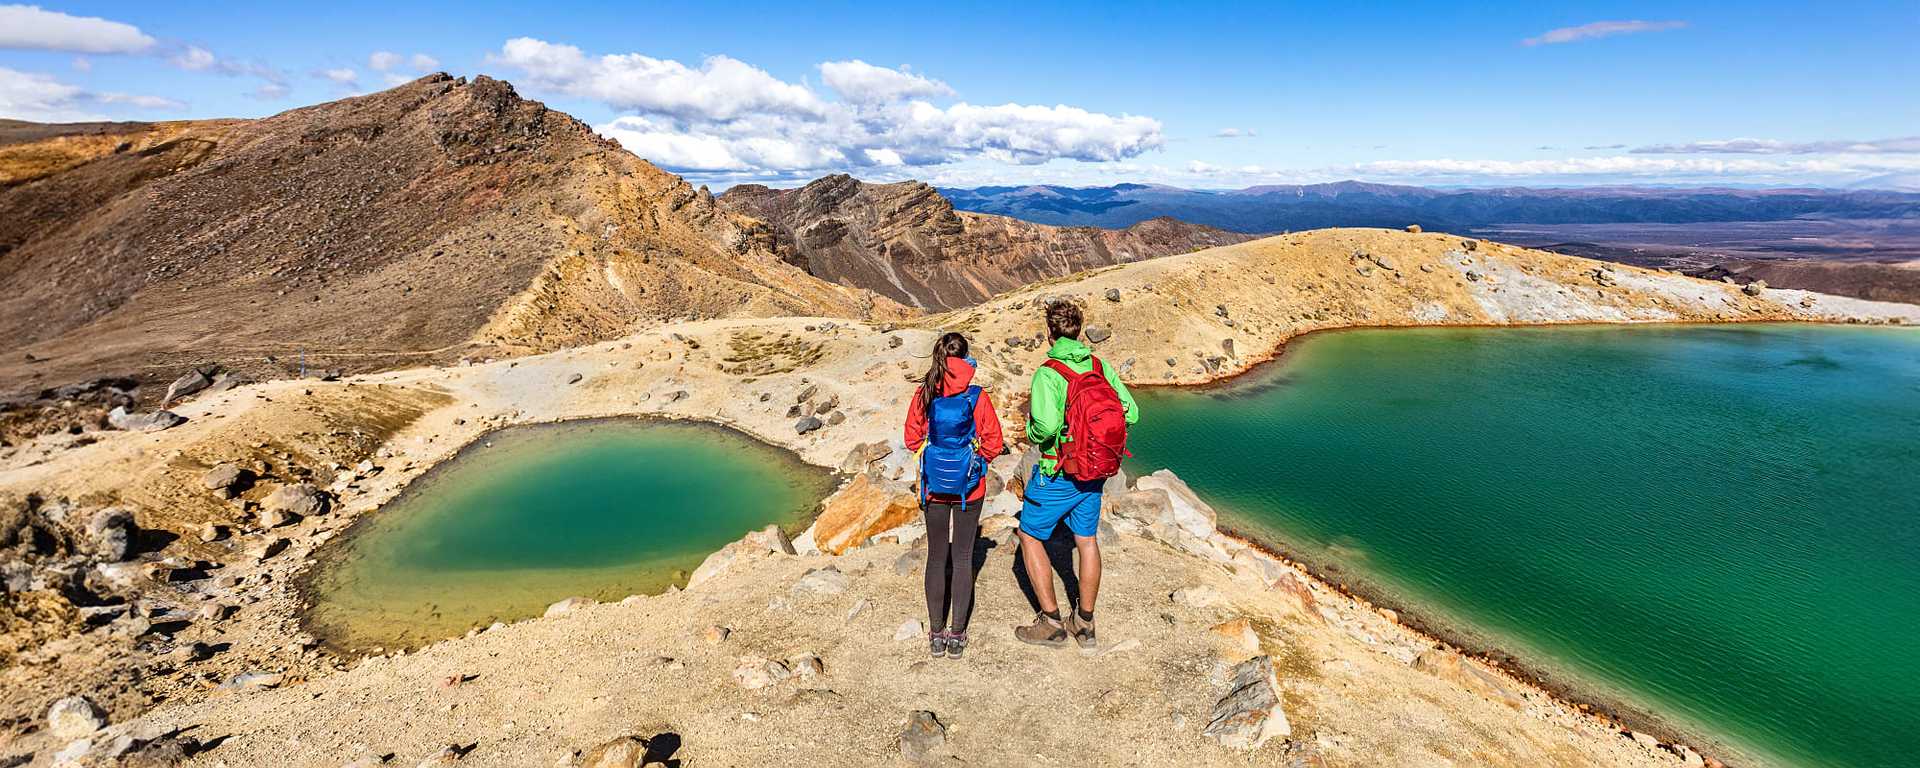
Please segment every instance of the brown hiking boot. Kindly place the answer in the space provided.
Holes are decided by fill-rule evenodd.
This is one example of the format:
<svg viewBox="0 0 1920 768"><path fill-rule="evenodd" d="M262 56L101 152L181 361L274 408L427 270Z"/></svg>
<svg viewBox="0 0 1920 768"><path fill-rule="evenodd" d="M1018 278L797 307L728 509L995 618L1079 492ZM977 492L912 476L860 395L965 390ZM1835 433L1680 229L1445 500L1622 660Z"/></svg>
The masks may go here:
<svg viewBox="0 0 1920 768"><path fill-rule="evenodd" d="M1054 647L1064 646L1069 636L1062 623L1048 617L1043 613L1037 613L1033 624L1014 628L1016 639L1030 644Z"/></svg>
<svg viewBox="0 0 1920 768"><path fill-rule="evenodd" d="M1082 649L1093 649L1097 644L1094 619L1080 619L1077 610L1069 610L1066 615L1063 627Z"/></svg>

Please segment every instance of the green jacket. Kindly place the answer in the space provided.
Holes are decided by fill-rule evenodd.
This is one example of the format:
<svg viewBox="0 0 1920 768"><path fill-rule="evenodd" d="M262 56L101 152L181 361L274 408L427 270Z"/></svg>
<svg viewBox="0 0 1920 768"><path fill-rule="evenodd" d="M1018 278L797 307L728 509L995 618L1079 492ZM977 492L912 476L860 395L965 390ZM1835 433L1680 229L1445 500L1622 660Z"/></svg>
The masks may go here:
<svg viewBox="0 0 1920 768"><path fill-rule="evenodd" d="M1030 389L1029 418L1026 424L1026 437L1045 454L1056 453L1057 441L1064 425L1068 384L1065 377L1042 364L1034 373ZM1061 361L1077 374L1092 370L1092 351L1077 339L1056 339L1047 354L1048 358ZM1115 390L1124 406L1127 425L1134 425L1138 419L1138 407L1127 388L1121 381L1114 366L1103 359L1102 364L1105 378ZM1040 471L1051 476L1058 472L1055 460L1043 458L1039 462Z"/></svg>

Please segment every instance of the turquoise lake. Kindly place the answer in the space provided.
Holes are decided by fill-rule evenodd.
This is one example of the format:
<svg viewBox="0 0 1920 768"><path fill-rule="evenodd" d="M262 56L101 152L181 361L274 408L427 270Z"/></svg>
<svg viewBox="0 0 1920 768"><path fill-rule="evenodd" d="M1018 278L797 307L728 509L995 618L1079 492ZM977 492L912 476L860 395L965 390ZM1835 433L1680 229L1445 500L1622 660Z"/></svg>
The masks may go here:
<svg viewBox="0 0 1920 768"><path fill-rule="evenodd" d="M1890 328L1751 325L1351 331L1310 336L1291 345L1281 361L1228 384L1197 390L1155 389L1139 392L1144 418L1132 436L1133 472L1168 466L1220 508L1224 524L1269 541L1342 579L1397 599L1422 618L1516 655L1557 682L1614 705L1652 713L1722 756L1767 764L1868 767L1913 765L1920 754L1920 330Z"/></svg>
<svg viewBox="0 0 1920 768"><path fill-rule="evenodd" d="M575 595L610 601L681 585L706 556L749 531L774 523L792 532L805 525L830 487L830 475L785 452L718 426L690 423L606 419L514 427L492 433L410 484L399 497L361 521L325 560L305 590L313 604L306 621L318 638L344 649L406 648L461 634L473 627L537 616L551 603Z"/></svg>

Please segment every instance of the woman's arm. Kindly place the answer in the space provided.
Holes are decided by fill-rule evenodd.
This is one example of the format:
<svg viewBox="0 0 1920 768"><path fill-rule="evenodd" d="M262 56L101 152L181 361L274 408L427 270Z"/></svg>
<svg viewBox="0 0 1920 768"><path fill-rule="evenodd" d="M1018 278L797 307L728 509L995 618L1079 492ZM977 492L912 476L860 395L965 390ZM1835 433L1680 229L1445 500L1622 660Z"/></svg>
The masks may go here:
<svg viewBox="0 0 1920 768"><path fill-rule="evenodd" d="M904 427L904 441L908 451L918 451L926 439L928 427L920 390L916 388L909 402L909 407L906 421Z"/></svg>
<svg viewBox="0 0 1920 768"><path fill-rule="evenodd" d="M974 411L978 455L990 461L1005 451L1004 439L1000 422L987 392L983 389Z"/></svg>

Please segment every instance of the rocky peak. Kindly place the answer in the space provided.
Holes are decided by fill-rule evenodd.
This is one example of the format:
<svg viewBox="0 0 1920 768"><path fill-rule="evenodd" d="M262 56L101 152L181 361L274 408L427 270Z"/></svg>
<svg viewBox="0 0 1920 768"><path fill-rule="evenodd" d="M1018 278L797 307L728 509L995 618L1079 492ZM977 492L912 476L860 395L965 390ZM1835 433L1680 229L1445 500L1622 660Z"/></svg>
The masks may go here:
<svg viewBox="0 0 1920 768"><path fill-rule="evenodd" d="M719 198L724 206L771 223L776 233L780 257L815 275L846 284L866 288L911 305L934 309L948 309L975 303L998 291L1088 268L1244 241L1250 237L1171 220L1144 222L1135 229L1059 228L990 215L957 212L950 200L925 182L866 183L845 174L834 174L795 189L777 190L755 184L735 187Z"/></svg>

